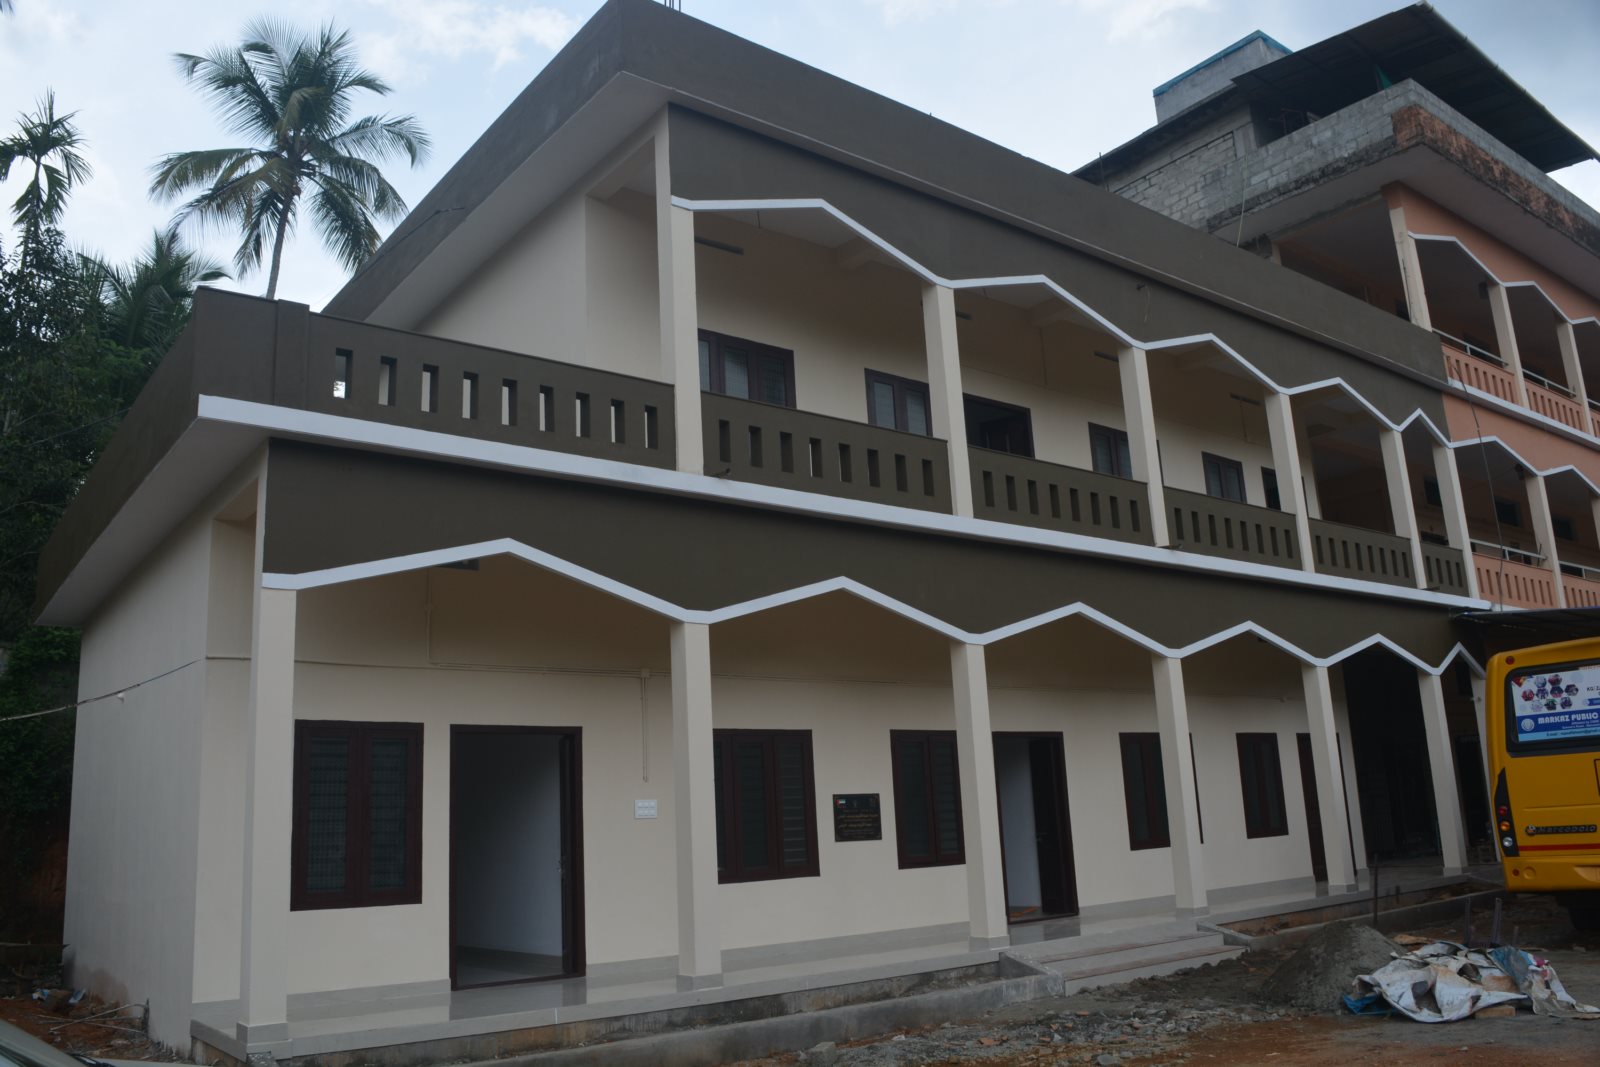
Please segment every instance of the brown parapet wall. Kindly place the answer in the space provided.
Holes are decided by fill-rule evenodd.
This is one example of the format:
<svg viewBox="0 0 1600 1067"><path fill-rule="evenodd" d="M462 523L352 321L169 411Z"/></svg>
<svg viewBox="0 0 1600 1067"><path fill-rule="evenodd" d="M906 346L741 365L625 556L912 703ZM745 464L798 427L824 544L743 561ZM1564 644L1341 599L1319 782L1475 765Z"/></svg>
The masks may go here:
<svg viewBox="0 0 1600 1067"><path fill-rule="evenodd" d="M1421 106L1409 105L1397 109L1391 116L1397 153L1416 147L1424 147L1455 163L1468 173L1503 194L1524 209L1596 255L1600 255L1600 228L1490 154L1473 139Z"/></svg>

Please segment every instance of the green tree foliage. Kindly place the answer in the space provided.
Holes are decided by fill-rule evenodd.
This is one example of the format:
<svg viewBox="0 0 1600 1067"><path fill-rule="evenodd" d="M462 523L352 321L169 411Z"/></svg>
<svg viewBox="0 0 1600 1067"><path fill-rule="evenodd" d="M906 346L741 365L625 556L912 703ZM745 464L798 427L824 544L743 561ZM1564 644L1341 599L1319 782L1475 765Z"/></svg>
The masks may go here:
<svg viewBox="0 0 1600 1067"><path fill-rule="evenodd" d="M309 35L268 19L247 25L243 43L198 55L176 55L181 72L209 98L230 131L252 142L248 146L176 153L162 158L155 167L150 194L164 200L199 190L179 211L177 221L192 219L206 225L236 228L243 238L235 254L235 266L242 274L260 265L270 241L268 299L276 296L283 248L304 204L325 247L352 271L372 255L378 245L377 221L396 221L405 215L407 206L379 169L379 164L404 156L415 166L425 158L431 141L412 116L369 116L350 121L354 94L363 90L386 96L391 87L358 64L349 33L328 25Z"/></svg>
<svg viewBox="0 0 1600 1067"><path fill-rule="evenodd" d="M7 180L14 166L32 169L22 193L12 207L13 214L24 235L23 250L25 256L30 244L42 240L44 231L57 226L72 188L91 177L92 169L79 151L85 142L73 122L76 112L56 116L54 92L47 90L33 114L20 114L17 131L0 142L0 181Z"/></svg>

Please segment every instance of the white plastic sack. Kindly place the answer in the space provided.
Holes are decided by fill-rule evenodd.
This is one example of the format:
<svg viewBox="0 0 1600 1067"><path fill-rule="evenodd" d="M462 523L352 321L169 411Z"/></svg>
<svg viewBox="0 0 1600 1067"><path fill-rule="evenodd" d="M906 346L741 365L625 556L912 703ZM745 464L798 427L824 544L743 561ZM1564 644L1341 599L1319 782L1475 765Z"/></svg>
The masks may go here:
<svg viewBox="0 0 1600 1067"><path fill-rule="evenodd" d="M1499 1004L1524 1002L1530 998L1521 992L1505 992L1486 989L1482 984L1483 977L1506 974L1488 955L1448 942L1435 942L1395 959L1373 973L1356 978L1357 987L1375 992L1400 1012L1417 1021L1433 1023L1455 1021L1469 1017L1479 1010Z"/></svg>

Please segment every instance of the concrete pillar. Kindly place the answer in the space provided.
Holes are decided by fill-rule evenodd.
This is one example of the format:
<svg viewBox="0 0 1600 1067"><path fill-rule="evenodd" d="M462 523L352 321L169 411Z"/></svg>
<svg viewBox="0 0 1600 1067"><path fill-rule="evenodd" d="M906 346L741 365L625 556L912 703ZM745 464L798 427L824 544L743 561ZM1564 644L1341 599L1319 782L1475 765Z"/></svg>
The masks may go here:
<svg viewBox="0 0 1600 1067"><path fill-rule="evenodd" d="M1480 596L1458 469L1452 449L1446 444L1435 441L1432 446L1434 467L1449 546L1462 551L1468 595L1475 598Z"/></svg>
<svg viewBox="0 0 1600 1067"><path fill-rule="evenodd" d="M1475 671L1469 671L1475 724L1480 746L1480 753L1485 785L1485 794L1492 808L1494 791L1490 776L1486 716L1486 678Z"/></svg>
<svg viewBox="0 0 1600 1067"><path fill-rule="evenodd" d="M1132 478L1146 483L1149 524L1155 546L1162 547L1172 544L1165 501L1149 376L1147 352L1143 349L1123 346L1117 349L1125 423L1129 439Z"/></svg>
<svg viewBox="0 0 1600 1067"><path fill-rule="evenodd" d="M672 204L668 179L670 171L665 131L660 131L655 142L657 268L662 378L674 386L674 422L677 445L677 470L692 473L704 473L704 434L702 429L694 226L693 212Z"/></svg>
<svg viewBox="0 0 1600 1067"><path fill-rule="evenodd" d="M1342 699L1335 709L1335 721L1338 732L1337 736L1336 753L1341 764L1346 802L1345 814L1348 821L1346 839L1353 853L1358 884L1361 872L1368 869L1363 820L1359 798L1360 794L1352 742L1342 740L1353 736L1350 729L1347 704Z"/></svg>
<svg viewBox="0 0 1600 1067"><path fill-rule="evenodd" d="M1303 481L1301 467L1301 457L1290 395L1269 391L1265 396L1264 405L1275 469L1277 473L1281 510L1294 518L1301 569L1311 571L1316 569L1309 522L1301 496Z"/></svg>
<svg viewBox="0 0 1600 1067"><path fill-rule="evenodd" d="M1346 818L1346 794L1338 744L1331 684L1327 668L1303 664L1301 668L1327 871L1329 893L1339 893L1354 889L1356 885L1353 845Z"/></svg>
<svg viewBox="0 0 1600 1067"><path fill-rule="evenodd" d="M1550 507L1548 489L1545 478L1530 473L1524 481L1527 492L1531 523L1539 544L1539 549L1545 556L1545 566L1550 570L1555 587L1556 607L1567 607L1566 598Z"/></svg>
<svg viewBox="0 0 1600 1067"><path fill-rule="evenodd" d="M1152 658L1155 696L1171 846L1176 910L1180 915L1203 914L1207 909L1207 893L1197 811L1195 807L1195 780L1182 664L1179 660L1155 654Z"/></svg>
<svg viewBox="0 0 1600 1067"><path fill-rule="evenodd" d="M1563 320L1557 324L1557 335L1564 369L1569 387L1572 391L1585 419L1589 418L1588 400L1589 396L1579 356L1574 325L1570 322ZM1585 425L1584 430L1588 433L1589 427Z"/></svg>
<svg viewBox="0 0 1600 1067"><path fill-rule="evenodd" d="M984 647L952 640L950 650L970 920L970 939L973 949L999 948L1009 944L1003 877L998 804Z"/></svg>
<svg viewBox="0 0 1600 1067"><path fill-rule="evenodd" d="M1407 230L1403 207L1397 205L1388 209L1410 321L1421 328L1431 330L1431 317L1428 307L1416 241Z"/></svg>
<svg viewBox="0 0 1600 1067"><path fill-rule="evenodd" d="M295 636L297 594L293 590L258 588L255 593L251 664L249 678L242 899L240 996L237 1038L247 1046L287 1039L287 965L290 892L294 734Z"/></svg>
<svg viewBox="0 0 1600 1067"><path fill-rule="evenodd" d="M1418 679L1444 871L1448 874L1459 873L1466 865L1465 839L1444 696L1440 677L1419 669Z"/></svg>
<svg viewBox="0 0 1600 1067"><path fill-rule="evenodd" d="M1400 432L1388 429L1380 429L1380 442L1384 465L1394 532L1408 541L1415 587L1426 588L1427 582L1403 437Z"/></svg>
<svg viewBox="0 0 1600 1067"><path fill-rule="evenodd" d="M716 839L716 813L714 787L713 716L709 629L708 625L673 622L670 633L679 962L679 988L700 988L722 984L722 975Z"/></svg>
<svg viewBox="0 0 1600 1067"><path fill-rule="evenodd" d="M1304 495L1307 518L1321 519L1320 500L1310 442L1304 435L1300 435L1297 444L1301 474L1301 485Z"/></svg>
<svg viewBox="0 0 1600 1067"><path fill-rule="evenodd" d="M930 398L932 433L948 442L953 513L960 516L973 516L973 498L964 411L964 400L953 292L948 286L925 284L921 295Z"/></svg>
<svg viewBox="0 0 1600 1067"><path fill-rule="evenodd" d="M1528 407L1528 396L1515 334L1507 290L1502 284L1489 284L1488 293L1500 357L1514 378L1517 400L1524 407Z"/></svg>

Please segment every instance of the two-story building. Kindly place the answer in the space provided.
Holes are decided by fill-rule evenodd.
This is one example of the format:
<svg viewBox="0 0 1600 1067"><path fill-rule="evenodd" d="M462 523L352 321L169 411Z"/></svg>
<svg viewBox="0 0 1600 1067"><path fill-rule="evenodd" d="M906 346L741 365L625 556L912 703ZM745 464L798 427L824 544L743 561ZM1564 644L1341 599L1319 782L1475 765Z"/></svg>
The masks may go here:
<svg viewBox="0 0 1600 1067"><path fill-rule="evenodd" d="M782 975L941 968L1109 921L1188 921L1237 901L1349 891L1403 825L1447 872L1468 862L1449 712L1465 703L1450 613L1477 606L1466 480L1453 455L1445 367L1431 331L1087 183L646 0L612 0L543 70L324 311L209 291L83 487L41 561L40 620L83 627L82 683L79 712L66 930L74 983L149 1006L152 1034L216 1057L301 1059L765 991ZM1398 780L1366 764L1407 758Z"/></svg>

